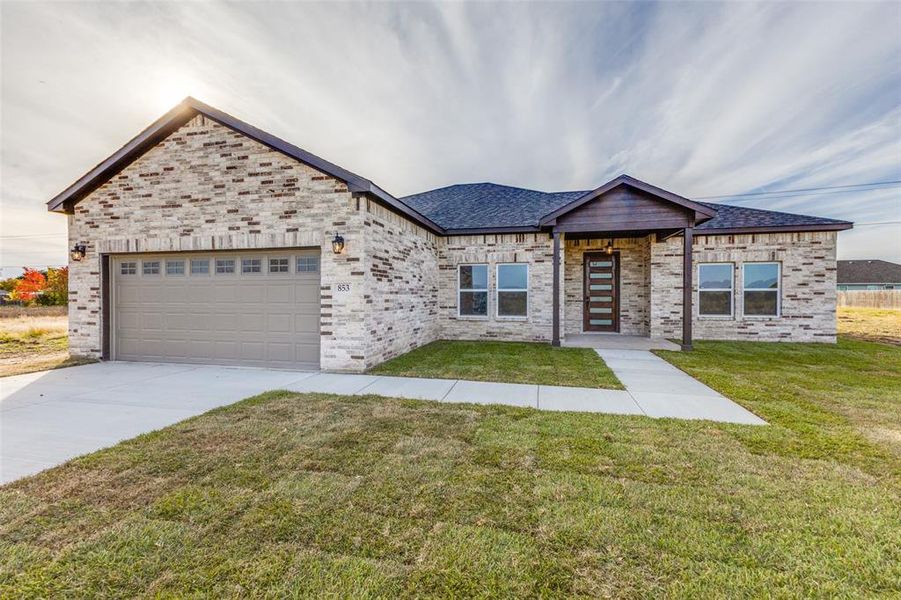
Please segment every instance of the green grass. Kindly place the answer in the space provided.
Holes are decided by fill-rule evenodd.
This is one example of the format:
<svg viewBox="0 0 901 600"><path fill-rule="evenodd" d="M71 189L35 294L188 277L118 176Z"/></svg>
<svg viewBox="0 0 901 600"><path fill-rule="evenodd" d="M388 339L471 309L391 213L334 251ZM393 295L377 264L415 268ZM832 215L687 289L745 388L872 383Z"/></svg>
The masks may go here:
<svg viewBox="0 0 901 600"><path fill-rule="evenodd" d="M623 389L619 381L594 350L583 348L562 348L540 343L469 341L435 341L380 365L370 371L375 374L385 375L434 378L599 388Z"/></svg>
<svg viewBox="0 0 901 600"><path fill-rule="evenodd" d="M843 341L839 346L703 343L677 361L772 422L761 427L617 416L541 412L529 409L277 392L268 393L143 436L0 489L0 597L146 597L150 596L403 598L408 597L896 597L901 583L901 488L897 457L885 435L862 434L873 422L898 433L899 349L872 343Z"/></svg>
<svg viewBox="0 0 901 600"><path fill-rule="evenodd" d="M742 442L758 450L819 459L836 459L877 473L886 467L901 473L901 347L840 337L837 345L739 342L695 342L693 352L656 351L660 356L748 408L769 422L778 426L779 436L746 431Z"/></svg>

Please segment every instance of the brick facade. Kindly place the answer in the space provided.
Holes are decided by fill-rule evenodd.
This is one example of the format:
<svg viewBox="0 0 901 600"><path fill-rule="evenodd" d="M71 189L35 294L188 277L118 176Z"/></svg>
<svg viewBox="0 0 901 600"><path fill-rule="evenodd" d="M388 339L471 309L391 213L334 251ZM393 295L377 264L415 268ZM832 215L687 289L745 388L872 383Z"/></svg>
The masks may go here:
<svg viewBox="0 0 901 600"><path fill-rule="evenodd" d="M707 236L696 236L693 248L693 338L698 339L835 342L836 333L836 250L837 234L833 232L783 233ZM680 338L682 318L682 238L672 238L666 242L651 244L651 337ZM781 314L777 317L744 316L742 304L741 264L745 262L769 262L781 263ZM697 280L698 264L705 262L732 262L735 266L733 317L698 317Z"/></svg>
<svg viewBox="0 0 901 600"><path fill-rule="evenodd" d="M552 337L552 315L553 249L552 240L548 234L523 234L456 236L439 239L438 249L440 286L439 295L439 336L444 339L496 339L516 341L550 341ZM528 318L497 317L496 312L496 266L501 263L527 263L529 268ZM458 316L457 297L457 269L459 264L488 264L488 317L474 317Z"/></svg>
<svg viewBox="0 0 901 600"><path fill-rule="evenodd" d="M360 371L436 339L497 339L547 342L552 338L552 240L547 233L439 237L364 196L352 194L344 183L199 115L80 201L69 218L69 241L87 243L87 258L70 264L70 346L72 353L98 357L101 353L101 254L284 248L319 248L321 253L320 364L324 370ZM770 260L782 262L782 317L768 319L743 317L740 304L740 282L736 282L735 319L694 319L695 338L835 341L835 232L697 237L694 262ZM613 240L621 258L621 333L677 338L681 331L681 237L661 242L651 236ZM561 331L565 336L581 333L582 257L585 252L605 247L607 239L563 241ZM496 317L496 264L509 262L529 264L529 315L525 318ZM468 263L489 265L489 315L483 318L457 316L457 265ZM347 240L344 254L331 252L331 239L337 231ZM336 284L349 284L349 291L336 293Z"/></svg>

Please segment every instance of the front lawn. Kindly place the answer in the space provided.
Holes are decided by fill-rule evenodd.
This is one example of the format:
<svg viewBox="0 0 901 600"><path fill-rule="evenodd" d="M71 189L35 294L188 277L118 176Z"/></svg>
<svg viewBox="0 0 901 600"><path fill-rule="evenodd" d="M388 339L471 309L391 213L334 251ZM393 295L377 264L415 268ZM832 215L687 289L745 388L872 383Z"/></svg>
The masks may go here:
<svg viewBox="0 0 901 600"><path fill-rule="evenodd" d="M370 371L375 374L401 376L566 386L623 389L619 381L593 349L553 347L549 344L531 343L475 341L436 341L380 365Z"/></svg>
<svg viewBox="0 0 901 600"><path fill-rule="evenodd" d="M693 352L655 351L662 357L772 423L784 428L782 439L770 434L758 437L748 430L745 443L762 450L793 453L811 458L845 460L864 466L871 464L889 467L897 473L901 471L901 347L840 337L837 345L752 342L695 342ZM886 452L894 453L896 461L887 461Z"/></svg>
<svg viewBox="0 0 901 600"><path fill-rule="evenodd" d="M0 489L0 597L189 596L234 597L539 597L868 597L897 595L901 572L901 475L887 432L898 432L901 348L845 340L838 346L698 343L698 351L678 356L680 364L771 421L762 427L606 415L540 412L531 409L272 392L124 443ZM888 428L883 435L864 435L868 422ZM730 375L712 361L739 370Z"/></svg>

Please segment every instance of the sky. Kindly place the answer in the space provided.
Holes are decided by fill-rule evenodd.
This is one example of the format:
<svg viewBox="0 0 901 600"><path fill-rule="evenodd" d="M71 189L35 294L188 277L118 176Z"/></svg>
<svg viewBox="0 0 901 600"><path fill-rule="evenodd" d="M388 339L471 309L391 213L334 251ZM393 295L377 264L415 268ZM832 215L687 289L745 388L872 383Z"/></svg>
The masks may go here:
<svg viewBox="0 0 901 600"><path fill-rule="evenodd" d="M45 203L186 96L192 96L372 180L397 197L455 183L487 181L547 191L592 189L623 172L686 197L851 220L859 225L839 236L839 259L879 258L901 262L901 3L406 3L20 2L0 2L0 261L6 275L23 266L60 265L66 261L66 217L46 211Z"/></svg>

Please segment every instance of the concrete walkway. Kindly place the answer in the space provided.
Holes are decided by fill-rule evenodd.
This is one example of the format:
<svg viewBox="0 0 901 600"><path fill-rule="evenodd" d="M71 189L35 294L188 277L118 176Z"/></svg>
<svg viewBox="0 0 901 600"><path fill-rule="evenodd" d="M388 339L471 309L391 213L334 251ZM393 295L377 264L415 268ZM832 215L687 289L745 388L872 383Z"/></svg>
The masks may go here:
<svg viewBox="0 0 901 600"><path fill-rule="evenodd" d="M548 410L640 415L713 420L740 423L764 423L760 419L646 351L641 356L616 354L637 351L601 350L602 355L629 391L433 379L428 379L169 364L122 362L107 362L0 379L0 484L58 465L67 460L268 390L283 389L301 392L319 392L352 395L368 394L439 401L510 405Z"/></svg>
<svg viewBox="0 0 901 600"><path fill-rule="evenodd" d="M659 418L700 419L743 424L762 425L767 423L746 409L667 362L646 350L595 349L624 386L629 394L646 415Z"/></svg>

